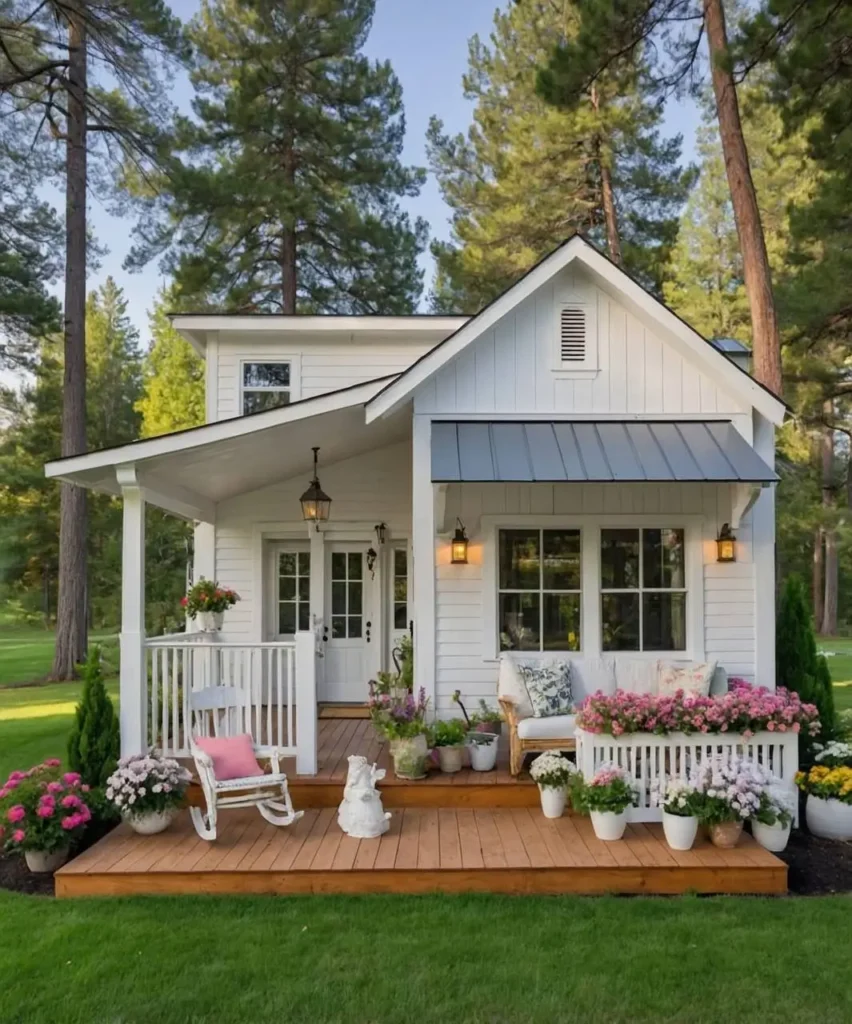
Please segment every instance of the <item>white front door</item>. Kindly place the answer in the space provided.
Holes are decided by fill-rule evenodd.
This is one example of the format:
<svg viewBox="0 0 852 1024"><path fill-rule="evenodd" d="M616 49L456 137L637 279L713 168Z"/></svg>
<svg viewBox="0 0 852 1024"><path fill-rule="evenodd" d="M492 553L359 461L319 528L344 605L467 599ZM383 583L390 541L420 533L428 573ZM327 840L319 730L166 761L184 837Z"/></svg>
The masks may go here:
<svg viewBox="0 0 852 1024"><path fill-rule="evenodd" d="M334 542L326 546L325 604L322 640L324 659L324 700L336 702L365 702L368 696L368 682L379 667L378 646L376 642L376 606L374 581L367 567L368 544Z"/></svg>

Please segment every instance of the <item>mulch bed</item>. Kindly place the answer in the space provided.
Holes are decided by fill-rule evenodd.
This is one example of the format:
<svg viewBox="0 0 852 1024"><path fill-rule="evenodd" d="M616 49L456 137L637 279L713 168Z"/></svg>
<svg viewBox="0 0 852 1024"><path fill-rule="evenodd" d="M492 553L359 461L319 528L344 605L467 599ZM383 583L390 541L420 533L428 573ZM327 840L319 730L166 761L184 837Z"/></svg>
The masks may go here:
<svg viewBox="0 0 852 1024"><path fill-rule="evenodd" d="M23 856L0 854L0 888L31 895L40 895L51 896L55 895L55 890L53 874L34 874L29 871ZM104 822L100 821L88 828L72 856L76 856L92 846L116 827L117 822Z"/></svg>

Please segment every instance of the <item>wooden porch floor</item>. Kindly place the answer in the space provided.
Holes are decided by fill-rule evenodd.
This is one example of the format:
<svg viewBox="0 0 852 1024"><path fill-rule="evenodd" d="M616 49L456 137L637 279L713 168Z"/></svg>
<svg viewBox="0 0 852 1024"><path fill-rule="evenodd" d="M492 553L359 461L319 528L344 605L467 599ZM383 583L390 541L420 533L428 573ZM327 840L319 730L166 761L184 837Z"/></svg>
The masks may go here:
<svg viewBox="0 0 852 1024"><path fill-rule="evenodd" d="M56 874L57 896L202 893L318 893L472 891L515 893L786 893L787 866L745 835L734 851L719 850L702 839L691 852L681 853L669 850L659 825L631 825L622 842L605 843L595 839L589 819L572 815L546 820L538 809L538 793L528 776L513 780L503 761L493 773L465 771L449 777L434 771L426 781L407 782L393 778L385 745L376 739L369 721L320 720L319 775L307 778L290 775L294 805L306 813L292 828L276 829L252 810L223 812L219 838L214 844L199 840L185 811L168 831L153 837L137 836L124 824ZM336 822L349 753L360 753L390 769L381 786L385 808L394 810L389 833L377 840L355 840L342 834Z"/></svg>

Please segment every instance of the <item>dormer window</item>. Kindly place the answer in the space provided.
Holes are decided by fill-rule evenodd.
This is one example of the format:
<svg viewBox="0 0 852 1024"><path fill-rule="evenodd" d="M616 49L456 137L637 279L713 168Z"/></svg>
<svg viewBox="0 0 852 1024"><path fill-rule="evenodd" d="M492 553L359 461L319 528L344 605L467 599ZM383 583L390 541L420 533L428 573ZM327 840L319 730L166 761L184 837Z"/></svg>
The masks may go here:
<svg viewBox="0 0 852 1024"><path fill-rule="evenodd" d="M563 301L556 304L554 357L553 366L554 370L563 372L566 376L575 375L585 376L598 370L597 353L597 334L593 305L583 302Z"/></svg>
<svg viewBox="0 0 852 1024"><path fill-rule="evenodd" d="M242 364L242 413L246 415L286 405L291 402L291 365L289 361L277 361L275 362L246 362Z"/></svg>

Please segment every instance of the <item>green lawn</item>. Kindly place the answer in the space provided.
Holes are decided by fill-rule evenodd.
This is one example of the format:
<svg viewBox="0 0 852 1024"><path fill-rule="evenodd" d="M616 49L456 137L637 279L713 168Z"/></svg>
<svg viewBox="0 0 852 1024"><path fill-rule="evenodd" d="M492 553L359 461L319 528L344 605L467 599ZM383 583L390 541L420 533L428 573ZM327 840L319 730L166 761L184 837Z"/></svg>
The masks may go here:
<svg viewBox="0 0 852 1024"><path fill-rule="evenodd" d="M0 687L32 683L44 679L50 672L54 651L54 637L52 632L41 629L24 629L1 625L0 630ZM116 667L118 660L118 649L117 634L113 632L98 632L91 635L90 641L101 645L107 663Z"/></svg>
<svg viewBox="0 0 852 1024"><path fill-rule="evenodd" d="M157 898L66 902L0 894L0 1020L50 1024L126 1022L132 1024L339 1022L441 1022L675 1022L841 1021L852 1019L848 941L852 899L614 899L475 896L439 897Z"/></svg>
<svg viewBox="0 0 852 1024"><path fill-rule="evenodd" d="M824 638L819 638L818 643L819 650L828 655L827 659L835 690L835 703L838 711L852 709L852 639Z"/></svg>

